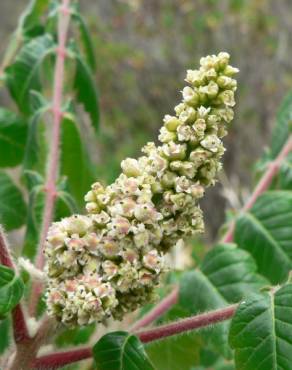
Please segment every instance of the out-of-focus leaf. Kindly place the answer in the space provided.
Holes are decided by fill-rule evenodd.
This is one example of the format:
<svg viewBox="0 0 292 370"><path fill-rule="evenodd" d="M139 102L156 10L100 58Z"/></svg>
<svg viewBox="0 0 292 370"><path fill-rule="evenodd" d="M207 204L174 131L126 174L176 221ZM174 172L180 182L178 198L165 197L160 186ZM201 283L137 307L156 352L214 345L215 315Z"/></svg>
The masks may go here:
<svg viewBox="0 0 292 370"><path fill-rule="evenodd" d="M93 172L93 168L84 144L80 135L80 131L73 115L66 113L62 121L61 132L61 156L60 160L61 174L67 177L68 187L70 191L80 206L83 206L84 202L84 196L90 187L94 180Z"/></svg>
<svg viewBox="0 0 292 370"><path fill-rule="evenodd" d="M188 315L194 315L199 313L224 307L229 304L237 301L241 299L250 292L257 291L268 283L267 281L256 272L256 264L250 255L236 247L234 244L222 244L217 246L206 255L201 265L201 270L195 270L184 273L181 279L179 304L187 311ZM228 359L231 355L227 341L229 326L229 322L223 322L202 333L204 340L212 345L213 349L217 351Z"/></svg>
<svg viewBox="0 0 292 370"><path fill-rule="evenodd" d="M156 342L151 343L146 345L145 349L151 361L156 368L160 370L182 370L189 370L200 362L200 350L202 345L201 341L199 337L196 333L190 333L190 334L167 338Z"/></svg>
<svg viewBox="0 0 292 370"><path fill-rule="evenodd" d="M39 241L40 234L44 209L45 199L44 184L40 184L33 187L30 193L29 199L29 203L27 221L27 225L24 246L23 251L23 255L31 259L33 259L36 253ZM58 220L64 217L66 217L77 211L76 205L72 197L65 191L58 191L56 202L55 211L55 219Z"/></svg>
<svg viewBox="0 0 292 370"><path fill-rule="evenodd" d="M55 44L51 35L46 34L41 36L40 36L33 39L27 43L22 47L17 55L13 64L6 68L6 78L8 87L11 95L17 104L21 112L26 113L30 113L30 100L29 98L30 90L41 91L41 85L39 73L41 65L47 56L53 53Z"/></svg>
<svg viewBox="0 0 292 370"><path fill-rule="evenodd" d="M292 230L291 226L292 212L292 192L288 191L268 191L258 198L256 202L250 211L242 213L236 222L235 239L240 248L249 251L256 261L260 273L268 278L273 283L283 282L287 277L288 273L292 267L292 252L291 248L292 238Z"/></svg>
<svg viewBox="0 0 292 370"><path fill-rule="evenodd" d="M27 209L21 192L9 176L4 172L0 170L0 200L1 198L0 207L0 224L2 224L7 231L18 228L24 224L26 216Z"/></svg>
<svg viewBox="0 0 292 370"><path fill-rule="evenodd" d="M19 116L14 113L3 108L0 108L0 167L13 167L17 165L22 161L24 154L24 149L26 140L27 130L27 125Z"/></svg>
<svg viewBox="0 0 292 370"><path fill-rule="evenodd" d="M292 190L292 153L290 153L290 154L287 158L282 164L279 171L277 184L278 182L278 188L282 190Z"/></svg>
<svg viewBox="0 0 292 370"><path fill-rule="evenodd" d="M77 100L83 105L85 110L90 116L93 128L97 131L99 124L99 110L98 95L96 87L89 68L85 62L82 59L78 52L75 52L76 66L76 73L75 77L74 86L77 96Z"/></svg>
<svg viewBox="0 0 292 370"><path fill-rule="evenodd" d="M36 253L39 241L39 234L41 230L42 220L45 197L44 187L42 183L41 185L35 186L31 190L29 195L28 208L26 232L22 254L28 258L33 259Z"/></svg>
<svg viewBox="0 0 292 370"><path fill-rule="evenodd" d="M46 166L48 158L47 128L47 126L43 119L44 114L46 113L49 108L49 103L42 97L43 96L35 91L31 93L30 102L31 100L31 106L34 112L31 117L29 124L28 135L25 149L25 153L23 167L25 171L29 170L36 171L45 177Z"/></svg>
<svg viewBox="0 0 292 370"><path fill-rule="evenodd" d="M1 332L0 339L0 355L4 353L4 351L8 348L10 341L10 320L11 319L7 318L1 321L0 322L0 334Z"/></svg>
<svg viewBox="0 0 292 370"><path fill-rule="evenodd" d="M153 366L148 358L143 346L139 339L135 336L126 332L121 331L117 331L105 335L97 342L93 348L93 354L97 370L154 370Z"/></svg>
<svg viewBox="0 0 292 370"><path fill-rule="evenodd" d="M292 93L290 92L286 97L283 102L278 112L277 117L276 124L273 131L272 136L270 152L269 156L273 159L279 154L287 139L291 133L292 129Z"/></svg>
<svg viewBox="0 0 292 370"><path fill-rule="evenodd" d="M272 292L254 293L242 302L237 310L235 315L232 320L229 340L232 347L235 351L235 357L236 369L244 370L267 369L272 370L287 369L291 369L292 359L292 334L291 330L292 324L292 284L287 284L274 294Z"/></svg>
<svg viewBox="0 0 292 370"><path fill-rule="evenodd" d="M35 35L35 29L39 30L43 28L40 22L41 18L47 10L49 4L49 0L31 0L20 18L17 32L20 33L24 34L26 36L30 36L31 34Z"/></svg>
<svg viewBox="0 0 292 370"><path fill-rule="evenodd" d="M59 347L63 347L75 345L79 345L87 343L93 334L95 330L96 326L95 324L91 324L84 327L64 330L62 333L58 335L55 341L57 346Z"/></svg>
<svg viewBox="0 0 292 370"><path fill-rule="evenodd" d="M20 278L16 276L15 272L11 269L5 266L0 265L0 318L4 317L17 305L21 298L23 294L24 290L24 285Z"/></svg>
<svg viewBox="0 0 292 370"><path fill-rule="evenodd" d="M94 48L90 33L84 19L78 11L79 10L75 10L73 14L73 19L77 22L79 29L81 41L83 45L84 52L87 60L88 65L91 67L92 71L95 71L96 67L96 62L95 57Z"/></svg>

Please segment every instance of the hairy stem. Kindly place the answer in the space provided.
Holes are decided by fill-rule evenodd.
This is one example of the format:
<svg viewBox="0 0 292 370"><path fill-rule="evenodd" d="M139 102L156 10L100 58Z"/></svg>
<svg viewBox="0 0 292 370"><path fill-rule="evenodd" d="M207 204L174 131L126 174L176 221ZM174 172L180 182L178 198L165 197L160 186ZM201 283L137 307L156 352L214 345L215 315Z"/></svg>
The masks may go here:
<svg viewBox="0 0 292 370"><path fill-rule="evenodd" d="M53 354L45 355L35 360L32 365L32 368L42 370L48 369L52 370L57 369L72 363L87 359L92 357L92 352L91 348L83 348L72 350L54 353Z"/></svg>
<svg viewBox="0 0 292 370"><path fill-rule="evenodd" d="M225 308L213 311L188 318L180 320L176 322L159 326L154 328L142 331L135 331L134 334L138 336L143 343L146 343L197 329L218 323L230 319L234 314L238 305L234 304ZM87 359L92 357L92 349L87 347L74 350L54 353L37 358L33 363L33 368L38 370L45 369L57 369L63 366L82 360Z"/></svg>
<svg viewBox="0 0 292 370"><path fill-rule="evenodd" d="M21 343L27 341L29 338L29 334L27 326L24 312L20 303L12 310L12 315L13 331L15 343ZM0 225L0 263L14 270L16 270L12 257L9 250L8 243L5 237L4 232Z"/></svg>
<svg viewBox="0 0 292 370"><path fill-rule="evenodd" d="M34 337L23 343L21 343L17 346L17 350L15 355L11 366L9 370L29 370L32 368L32 364L36 357L38 351L42 344L44 344L48 337L51 332L53 332L54 326L49 318L45 318L41 323L36 335Z"/></svg>
<svg viewBox="0 0 292 370"><path fill-rule="evenodd" d="M45 188L46 193L42 227L40 235L40 240L37 257L36 258L36 267L42 271L44 264L44 248L48 231L49 228L53 220L55 201L57 196L57 191L56 184L58 177L60 138L60 129L62 118L62 98L64 86L64 68L66 53L66 44L69 26L70 16L70 0L63 0L59 10L58 29L58 42L56 63L54 75L54 83L52 103L53 125L51 142L50 161L48 167ZM42 284L39 282L34 282L32 289L32 297L30 303L30 311L33 315L42 289Z"/></svg>
<svg viewBox="0 0 292 370"><path fill-rule="evenodd" d="M60 139L60 129L62 117L62 97L64 85L64 65L66 53L66 43L69 25L70 15L70 10L69 8L70 0L63 0L60 9L58 28L58 43L56 64L54 78L53 102L52 106L53 120L53 127L52 136L50 157L45 188L46 194L42 230L41 229L40 244L36 264L37 268L42 269L44 264L44 259L43 252L48 230L53 219L53 216L55 201L57 194L56 184L58 176L59 153Z"/></svg>

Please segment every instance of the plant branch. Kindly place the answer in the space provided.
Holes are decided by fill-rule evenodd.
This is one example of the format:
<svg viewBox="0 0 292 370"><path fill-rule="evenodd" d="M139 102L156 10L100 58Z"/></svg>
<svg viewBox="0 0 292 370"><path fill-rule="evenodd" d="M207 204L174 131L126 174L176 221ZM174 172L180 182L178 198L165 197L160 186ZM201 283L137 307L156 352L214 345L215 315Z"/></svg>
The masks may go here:
<svg viewBox="0 0 292 370"><path fill-rule="evenodd" d="M230 319L234 314L238 305L234 304L225 308L198 315L183 319L178 321L142 331L139 331L135 333L140 339L144 343L150 342L175 335L208 326Z"/></svg>
<svg viewBox="0 0 292 370"><path fill-rule="evenodd" d="M144 343L147 343L164 338L197 329L211 325L230 319L234 314L238 305L234 304L225 308L213 311L188 318L184 319L168 324L163 325L143 331L137 331L133 333ZM82 360L87 359L92 357L92 349L87 347L68 351L54 353L37 358L33 363L33 368L37 370L46 369L57 369L63 366Z"/></svg>
<svg viewBox="0 0 292 370"><path fill-rule="evenodd" d="M54 353L42 356L38 358L33 362L32 367L34 369L44 370L47 369L52 370L57 369L72 363L87 359L92 357L92 352L91 348L83 348L72 350Z"/></svg>
<svg viewBox="0 0 292 370"><path fill-rule="evenodd" d="M62 117L62 97L64 86L64 68L66 53L66 44L69 26L70 16L70 10L69 8L70 0L63 0L60 9L58 24L58 42L57 55L54 78L54 85L52 102L53 124L50 158L47 174L46 185L45 184L46 196L44 210L43 222L40 239L40 244L36 264L37 268L42 269L44 264L44 259L43 252L48 230L53 219L53 216L55 201L57 194L56 184L58 176L59 150L60 142L60 129Z"/></svg>
<svg viewBox="0 0 292 370"><path fill-rule="evenodd" d="M29 339L29 334L26 321L25 315L22 307L20 303L12 310L12 317L13 331L15 343L23 343ZM8 247L8 243L5 237L4 232L0 225L0 263L14 270L16 270L13 260Z"/></svg>
<svg viewBox="0 0 292 370"><path fill-rule="evenodd" d="M56 184L58 178L60 142L60 129L62 118L62 98L64 87L64 69L66 54L66 43L68 34L70 17L70 0L63 0L59 10L58 27L58 40L57 55L54 76L54 84L52 102L53 125L51 142L50 161L48 167L45 188L46 193L42 226L40 234L40 239L37 257L36 258L36 267L42 271L44 264L44 250L47 234L50 226L53 220L55 203L57 192ZM41 293L42 291L42 282L34 282L32 288L32 296L30 302L30 313L33 315Z"/></svg>
<svg viewBox="0 0 292 370"><path fill-rule="evenodd" d="M34 337L29 339L27 342L18 344L16 353L14 357L13 361L9 370L29 370L32 368L32 364L35 360L38 351L41 346L47 339L53 331L55 327L51 319L45 317L41 322L37 332Z"/></svg>

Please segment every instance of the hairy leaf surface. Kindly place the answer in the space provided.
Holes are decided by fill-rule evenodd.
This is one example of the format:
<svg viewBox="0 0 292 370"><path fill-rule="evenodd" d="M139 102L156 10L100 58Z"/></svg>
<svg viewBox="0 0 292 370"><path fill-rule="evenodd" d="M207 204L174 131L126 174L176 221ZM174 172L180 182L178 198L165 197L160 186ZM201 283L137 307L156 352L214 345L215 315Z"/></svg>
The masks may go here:
<svg viewBox="0 0 292 370"><path fill-rule="evenodd" d="M292 284L287 284L274 294L272 292L254 293L241 303L232 321L229 340L231 345L235 351L235 356L236 368L242 370L288 370L292 368L292 333L291 329L292 325Z"/></svg>

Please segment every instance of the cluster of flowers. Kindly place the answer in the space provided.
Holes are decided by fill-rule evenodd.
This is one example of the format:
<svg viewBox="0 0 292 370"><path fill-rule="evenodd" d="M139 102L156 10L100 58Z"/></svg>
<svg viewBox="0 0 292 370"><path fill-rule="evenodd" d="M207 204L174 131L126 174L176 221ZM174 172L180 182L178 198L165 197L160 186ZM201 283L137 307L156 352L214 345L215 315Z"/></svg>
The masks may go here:
<svg viewBox="0 0 292 370"><path fill-rule="evenodd" d="M204 194L204 188L214 184L217 172L221 169L220 157L225 153L221 138L226 135L226 126L233 118L234 94L237 85L232 76L239 71L229 65L229 56L226 52L200 59L200 70L188 70L186 80L190 85L182 90L183 101L175 107L175 116L166 115L159 136L160 146L150 142L142 149L143 155L137 159L128 158L121 162L122 173L113 184L105 187L99 183L95 183L85 197L88 214L84 216L74 215L52 225L48 234L46 250L48 283L47 294L47 304L49 313L67 325L81 325L96 321L102 321L109 317L120 319L127 313L146 303L151 302L155 297L155 287L159 282L159 278L165 269L163 257L178 241L202 232L204 227L201 211L197 202Z"/></svg>

